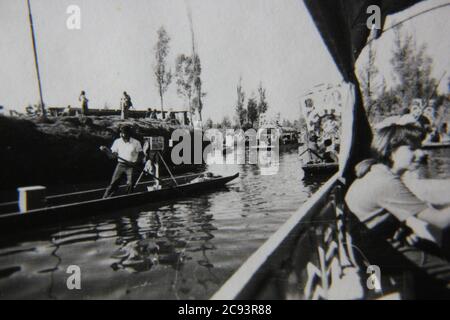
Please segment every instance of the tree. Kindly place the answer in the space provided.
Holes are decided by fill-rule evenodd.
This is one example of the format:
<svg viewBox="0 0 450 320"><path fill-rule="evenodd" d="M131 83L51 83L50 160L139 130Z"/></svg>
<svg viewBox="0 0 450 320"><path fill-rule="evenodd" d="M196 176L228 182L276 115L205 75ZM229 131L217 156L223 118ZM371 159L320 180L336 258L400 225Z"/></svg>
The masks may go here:
<svg viewBox="0 0 450 320"><path fill-rule="evenodd" d="M192 99L194 92L194 74L193 70L194 68L193 59L189 56L183 54L179 54L176 59L176 69L175 71L177 87L177 92L180 97L184 98L187 103L189 110L190 120L192 124L192 114L194 111L193 106Z"/></svg>
<svg viewBox="0 0 450 320"><path fill-rule="evenodd" d="M263 88L262 83L261 81L258 88L258 96L259 100L257 106L257 113L258 125L260 120L261 115L265 113L266 112L268 108L268 104L266 100L266 90Z"/></svg>
<svg viewBox="0 0 450 320"><path fill-rule="evenodd" d="M257 103L256 98L252 97L249 100L248 98L247 109L247 113L248 121L251 123L252 127L253 127L258 118L258 107Z"/></svg>
<svg viewBox="0 0 450 320"><path fill-rule="evenodd" d="M199 56L195 53L194 52L193 65L193 70L192 68L193 76L193 81L195 92L195 96L192 103L194 111L197 110L200 118L200 121L202 121L202 111L203 107L202 98L207 95L205 94L207 93L202 92L201 70L201 64Z"/></svg>
<svg viewBox="0 0 450 320"><path fill-rule="evenodd" d="M294 125L291 121L287 119L283 119L282 122L282 126L285 127L294 127Z"/></svg>
<svg viewBox="0 0 450 320"><path fill-rule="evenodd" d="M426 54L426 45L417 46L414 38L411 34L402 31L401 27L397 27L393 30L395 32L391 62L393 71L394 85L388 89L384 77L381 81L381 85L377 86L374 82L377 77L378 73L374 63L375 57L375 52L369 48L369 60L365 70L360 74L360 78L365 102L371 123L377 123L387 116L399 114L404 110L409 109L412 103L412 100L416 98L426 100L435 99L439 96L435 90L438 81L431 76L433 60ZM428 100L423 102L427 104Z"/></svg>
<svg viewBox="0 0 450 320"><path fill-rule="evenodd" d="M170 38L162 25L157 32L158 36L158 40L154 48L155 52L156 63L154 67L154 72L156 80L156 84L159 92L161 105L161 111L164 116L164 103L163 98L164 94L167 90L171 82L172 78L172 73L170 69L167 72L167 66L166 61L169 51L169 44Z"/></svg>
<svg viewBox="0 0 450 320"><path fill-rule="evenodd" d="M228 116L224 116L224 118L222 120L221 124L221 128L226 129L228 129L232 127L232 125L231 121Z"/></svg>
<svg viewBox="0 0 450 320"><path fill-rule="evenodd" d="M177 86L177 93L186 100L189 109L191 124L192 122L192 116L197 110L202 121L201 113L203 108L202 97L206 96L206 93L202 92L202 84L200 76L201 74L201 68L199 56L195 55L194 57L181 54L176 57L176 69L175 73Z"/></svg>
<svg viewBox="0 0 450 320"><path fill-rule="evenodd" d="M412 100L416 98L429 99L437 97L433 92L437 82L431 75L433 59L426 54L426 45L422 45L418 48L412 34L402 32L401 27L398 27L394 30L395 34L393 54L391 62L394 72L394 77L397 83L393 90L400 98L403 108L408 108L411 104Z"/></svg>
<svg viewBox="0 0 450 320"><path fill-rule="evenodd" d="M213 128L213 122L211 118L208 118L206 121L205 126L208 130L209 129Z"/></svg>
<svg viewBox="0 0 450 320"><path fill-rule="evenodd" d="M189 6L187 4L188 17L190 26L192 47L192 58L193 66L192 70L193 74L193 84L195 93L194 94L195 97L191 105L194 113L197 109L199 116L201 122L202 120L202 112L203 106L202 99L206 94L202 92L201 69L201 64L199 56L197 53L193 21L192 17L192 13Z"/></svg>
<svg viewBox="0 0 450 320"><path fill-rule="evenodd" d="M237 101L235 109L238 124L241 128L244 125L247 120L247 111L244 107L245 99L245 93L242 87L242 77L241 77L238 84L237 89Z"/></svg>
<svg viewBox="0 0 450 320"><path fill-rule="evenodd" d="M363 70L359 72L359 76L360 80L363 97L364 103L366 109L367 115L370 118L373 109L376 102L376 93L378 90L377 80L379 71L375 64L376 52L373 46L371 41L368 48L368 60L366 65Z"/></svg>

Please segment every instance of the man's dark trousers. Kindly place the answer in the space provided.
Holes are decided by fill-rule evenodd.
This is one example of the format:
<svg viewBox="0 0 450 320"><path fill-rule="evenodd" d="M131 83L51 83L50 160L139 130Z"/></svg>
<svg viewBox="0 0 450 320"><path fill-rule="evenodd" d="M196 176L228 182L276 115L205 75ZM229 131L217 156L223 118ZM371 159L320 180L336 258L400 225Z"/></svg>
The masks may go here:
<svg viewBox="0 0 450 320"><path fill-rule="evenodd" d="M121 179L124 174L126 175L127 193L131 193L133 189L134 181L134 168L130 166L120 162L117 165L112 177L111 183L110 184L106 190L104 195L103 198L107 198L112 196L117 190L120 184Z"/></svg>

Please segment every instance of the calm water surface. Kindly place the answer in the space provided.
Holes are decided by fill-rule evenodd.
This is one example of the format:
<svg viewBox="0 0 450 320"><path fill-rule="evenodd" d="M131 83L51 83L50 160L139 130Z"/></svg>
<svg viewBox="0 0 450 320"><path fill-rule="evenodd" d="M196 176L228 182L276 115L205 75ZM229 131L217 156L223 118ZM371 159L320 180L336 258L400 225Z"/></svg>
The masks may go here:
<svg viewBox="0 0 450 320"><path fill-rule="evenodd" d="M265 240L298 209L323 182L324 178L311 182L303 182L296 148L280 154L278 172L268 176L269 171L256 165L210 165L208 169L217 174L240 173L240 177L222 189L172 202L167 202L141 207L130 208L93 218L71 222L67 224L32 233L3 236L0 242L0 298L67 299L85 299L89 298L114 299L208 299ZM80 266L81 272L81 290L68 290L66 283L68 277L67 268L72 265Z"/></svg>

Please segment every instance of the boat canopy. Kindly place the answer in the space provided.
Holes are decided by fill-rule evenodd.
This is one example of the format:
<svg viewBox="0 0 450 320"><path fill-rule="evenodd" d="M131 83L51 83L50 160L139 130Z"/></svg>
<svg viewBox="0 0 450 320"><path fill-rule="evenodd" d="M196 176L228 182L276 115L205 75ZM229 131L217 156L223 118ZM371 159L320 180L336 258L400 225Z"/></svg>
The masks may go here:
<svg viewBox="0 0 450 320"><path fill-rule="evenodd" d="M328 49L345 81L355 86L355 101L352 112L346 120L348 123L342 125L352 126L347 130L343 130L343 134L351 132L351 137L345 136L344 139L351 139L348 150L342 156L344 164L341 169L342 175L350 180L354 178L353 169L356 163L368 157L372 134L363 104L359 83L355 73L355 64L358 57L367 43L371 31L367 26L367 22L372 13L367 13L367 8L372 5L376 5L380 8L381 20L380 30L376 30L375 37L379 37L383 30L385 21L387 16L404 10L423 0L361 0L357 1L337 0L303 0Z"/></svg>

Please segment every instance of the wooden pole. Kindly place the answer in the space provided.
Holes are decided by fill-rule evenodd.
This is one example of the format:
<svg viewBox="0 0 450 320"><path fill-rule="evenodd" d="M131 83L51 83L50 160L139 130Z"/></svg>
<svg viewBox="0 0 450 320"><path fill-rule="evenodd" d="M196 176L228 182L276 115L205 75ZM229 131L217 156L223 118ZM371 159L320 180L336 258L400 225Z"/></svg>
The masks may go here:
<svg viewBox="0 0 450 320"><path fill-rule="evenodd" d="M171 178L174 182L177 187L178 185L178 184L175 178L169 168L160 152L158 150L157 155L157 159L159 158L161 160L169 174Z"/></svg>
<svg viewBox="0 0 450 320"><path fill-rule="evenodd" d="M27 0L30 27L34 54L35 65L37 76L39 92L40 100L40 106L42 114L45 118L46 112L43 98L41 82L40 75L38 60L37 50L36 45L35 35L33 22L31 10L30 0Z"/></svg>

